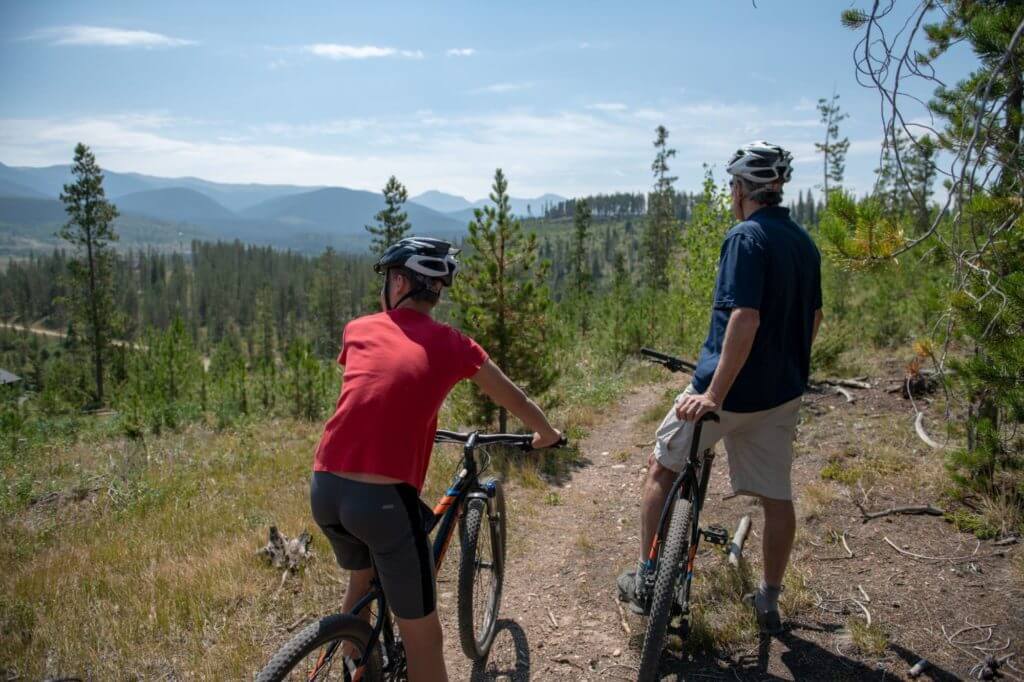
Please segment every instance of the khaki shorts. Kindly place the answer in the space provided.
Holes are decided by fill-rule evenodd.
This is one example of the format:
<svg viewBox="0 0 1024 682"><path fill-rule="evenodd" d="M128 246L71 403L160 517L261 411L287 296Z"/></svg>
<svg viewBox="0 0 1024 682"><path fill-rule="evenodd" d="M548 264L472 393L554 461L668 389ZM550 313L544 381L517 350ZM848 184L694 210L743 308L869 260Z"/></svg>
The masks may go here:
<svg viewBox="0 0 1024 682"><path fill-rule="evenodd" d="M792 500L791 470L796 429L801 401L800 397L768 410L746 413L719 411L720 422L704 422L699 446L701 450L713 447L722 439L728 456L730 478L734 494L750 495L782 500ZM660 465L678 473L683 470L689 455L695 423L679 420L676 416L676 407L684 396L695 392L690 385L676 400L656 432L654 455Z"/></svg>

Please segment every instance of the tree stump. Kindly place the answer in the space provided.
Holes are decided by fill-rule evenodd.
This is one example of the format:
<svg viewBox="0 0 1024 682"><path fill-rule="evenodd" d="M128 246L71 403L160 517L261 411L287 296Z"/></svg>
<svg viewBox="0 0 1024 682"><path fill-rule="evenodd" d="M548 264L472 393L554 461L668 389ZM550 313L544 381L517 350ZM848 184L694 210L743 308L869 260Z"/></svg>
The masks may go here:
<svg viewBox="0 0 1024 682"><path fill-rule="evenodd" d="M310 556L309 548L311 540L311 534L305 531L295 538L289 538L278 530L276 526L270 526L269 531L268 543L257 553L262 556L275 568L283 569L287 572L294 573L306 563Z"/></svg>

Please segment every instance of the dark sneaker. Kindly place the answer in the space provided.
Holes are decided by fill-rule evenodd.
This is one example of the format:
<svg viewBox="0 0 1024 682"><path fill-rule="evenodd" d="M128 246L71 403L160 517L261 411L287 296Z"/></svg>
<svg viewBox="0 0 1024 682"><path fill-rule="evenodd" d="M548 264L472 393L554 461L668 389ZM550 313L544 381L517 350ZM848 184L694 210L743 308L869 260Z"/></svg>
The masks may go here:
<svg viewBox="0 0 1024 682"><path fill-rule="evenodd" d="M778 609L762 611L757 607L756 600L756 592L744 594L742 599L743 603L749 605L755 612L760 630L763 634L772 635L776 635L781 634L784 630L781 619L780 613Z"/></svg>
<svg viewBox="0 0 1024 682"><path fill-rule="evenodd" d="M649 607L646 591L643 579L637 581L637 571L626 571L619 576L617 580L620 601L628 602L631 611L638 615L647 615Z"/></svg>

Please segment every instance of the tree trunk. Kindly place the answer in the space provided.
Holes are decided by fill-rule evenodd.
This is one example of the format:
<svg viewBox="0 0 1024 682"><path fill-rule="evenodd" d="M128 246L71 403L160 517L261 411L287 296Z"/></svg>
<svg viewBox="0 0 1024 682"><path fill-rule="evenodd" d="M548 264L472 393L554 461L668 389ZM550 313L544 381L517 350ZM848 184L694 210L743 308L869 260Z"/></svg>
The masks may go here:
<svg viewBox="0 0 1024 682"><path fill-rule="evenodd" d="M89 283L91 342L94 359L94 368L96 388L96 399L97 407L102 406L104 401L103 376L102 343L97 297L96 264L93 248L92 225L86 228L86 242L89 271Z"/></svg>
<svg viewBox="0 0 1024 682"><path fill-rule="evenodd" d="M507 410L503 407L499 407L499 433L507 433Z"/></svg>

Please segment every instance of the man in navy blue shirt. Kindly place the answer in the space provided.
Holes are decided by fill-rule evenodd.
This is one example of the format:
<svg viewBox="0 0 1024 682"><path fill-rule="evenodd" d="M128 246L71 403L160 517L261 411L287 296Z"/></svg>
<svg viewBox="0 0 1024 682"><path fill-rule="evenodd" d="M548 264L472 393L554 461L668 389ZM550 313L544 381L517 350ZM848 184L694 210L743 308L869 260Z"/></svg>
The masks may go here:
<svg viewBox="0 0 1024 682"><path fill-rule="evenodd" d="M728 165L733 214L740 222L727 233L721 249L710 327L690 386L679 396L659 428L641 503L641 556L636 573L628 572L619 577L620 597L641 613L646 609L655 566L647 554L657 531L660 514L673 481L686 463L696 420L709 411L719 412L720 422L704 423L700 446L703 450L724 439L733 492L761 498L765 516L763 539L764 576L758 591L748 596L764 632L776 633L782 630L777 601L796 530L790 474L800 400L808 380L811 346L821 321L820 253L806 231L791 219L788 209L781 207L782 185L791 178L791 155L776 145L757 141L738 150Z"/></svg>

